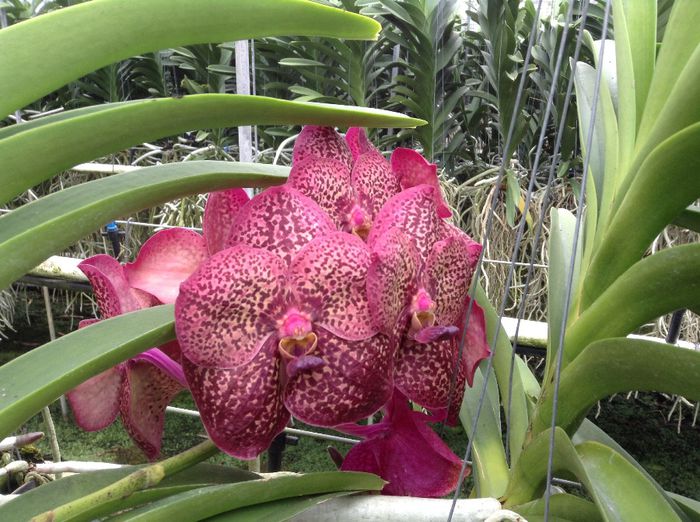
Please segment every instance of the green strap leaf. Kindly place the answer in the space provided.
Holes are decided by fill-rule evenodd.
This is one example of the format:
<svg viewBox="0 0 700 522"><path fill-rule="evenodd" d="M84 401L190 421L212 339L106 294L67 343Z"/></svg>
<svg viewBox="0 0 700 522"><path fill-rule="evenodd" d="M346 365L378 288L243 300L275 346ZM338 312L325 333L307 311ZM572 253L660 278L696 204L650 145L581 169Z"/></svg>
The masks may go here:
<svg viewBox="0 0 700 522"><path fill-rule="evenodd" d="M602 522L603 518L594 503L576 496L568 494L557 494L551 496L549 510L550 520L554 521L558 520L574 522ZM529 522L533 522L537 520L543 520L544 512L544 498L518 506L514 506L510 509L525 517Z"/></svg>
<svg viewBox="0 0 700 522"><path fill-rule="evenodd" d="M700 352L646 340L622 338L600 340L591 344L562 372L560 383L557 416L557 425L571 434L576 430L587 413L598 401L615 393L631 391L654 391L678 394L692 400L700 399ZM551 424L553 392L549 388L544 395L533 420L533 432L537 433L548 428Z"/></svg>
<svg viewBox="0 0 700 522"><path fill-rule="evenodd" d="M276 124L356 125L365 127L386 126L416 126L422 121L387 111L327 104L315 104L280 100L265 97L224 94L203 94L176 98L165 98L104 105L98 110L77 110L48 119L40 125L33 122L15 126L20 130L27 124L28 130L0 139L0 163L3 167L0 177L0 202L6 201L57 173L79 163L145 142L195 129L216 128L255 124L261 125Z"/></svg>
<svg viewBox="0 0 700 522"><path fill-rule="evenodd" d="M289 168L258 164L209 161L198 161L161 165L137 170L100 179L65 189L30 203L0 218L0 259L4 260L0 268L0 288L5 287L55 252L65 248L113 219L184 195L233 187L269 186L284 183Z"/></svg>
<svg viewBox="0 0 700 522"><path fill-rule="evenodd" d="M350 495L358 492L355 491L344 491L325 494L304 496L297 498L289 498L241 508L208 518L205 522L258 522L262 521L269 522L280 522L285 521L319 504L331 499Z"/></svg>
<svg viewBox="0 0 700 522"><path fill-rule="evenodd" d="M320 472L301 475L286 475L226 485L201 488L160 500L112 519L115 522L127 520L131 522L146 521L151 522L179 520L200 520L240 508L305 495L313 495L344 491L380 491L386 482L373 474L357 472Z"/></svg>
<svg viewBox="0 0 700 522"><path fill-rule="evenodd" d="M603 237L586 273L586 283L582 289L581 310L585 310L596 298L631 266L641 258L655 237L683 210L700 196L700 122L675 134L656 148L647 158L611 221L607 231Z"/></svg>
<svg viewBox="0 0 700 522"><path fill-rule="evenodd" d="M81 76L107 65L129 57L166 48L205 43L215 43L269 36L293 35L322 36L351 39L376 39L381 26L372 19L305 0L202 0L195 2L180 0L98 0L55 11L12 26L0 32L0 70L4 71L0 79L0 118Z"/></svg>
<svg viewBox="0 0 700 522"><path fill-rule="evenodd" d="M0 506L0 519L5 520L29 520L35 516L99 490L125 477L144 466L126 466L119 468L95 471L70 475L58 480L50 482L19 496L10 503ZM134 493L129 499L131 506L137 506L167 496L206 485L223 484L258 479L259 475L245 470L206 463L199 463L174 475L166 477L154 488ZM126 509L125 499L118 498L119 505L112 510Z"/></svg>
<svg viewBox="0 0 700 522"><path fill-rule="evenodd" d="M700 310L700 244L684 245L661 251L638 262L632 266L623 274L586 310L569 326L566 335L563 358L565 365L576 358L592 341L613 337L622 337L631 333L646 322L678 309L687 308L694 310ZM591 279L586 279L585 290ZM610 252L614 258L616 253Z"/></svg>
<svg viewBox="0 0 700 522"><path fill-rule="evenodd" d="M673 220L673 224L696 232L700 233L700 206L692 205L684 210Z"/></svg>
<svg viewBox="0 0 700 522"><path fill-rule="evenodd" d="M163 305L130 313L96 323L88 327L76 331L24 354L0 367L0 439L8 436L43 407L51 403L60 396L91 377L149 348L161 345L175 338L174 328L173 305Z"/></svg>

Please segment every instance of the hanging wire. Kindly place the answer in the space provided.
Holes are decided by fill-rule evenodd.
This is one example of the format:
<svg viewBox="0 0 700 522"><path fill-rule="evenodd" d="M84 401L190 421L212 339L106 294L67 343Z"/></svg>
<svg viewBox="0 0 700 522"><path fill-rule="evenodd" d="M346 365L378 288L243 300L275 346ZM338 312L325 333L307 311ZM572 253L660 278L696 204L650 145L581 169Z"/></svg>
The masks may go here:
<svg viewBox="0 0 700 522"><path fill-rule="evenodd" d="M552 416L547 469L547 480L546 484L544 514L545 521L549 520L549 513L553 464L553 454L555 443L555 432L559 393L560 376L563 358L563 346L566 329L566 322L569 312L579 235L583 216L583 209L590 159L590 154L586 154L584 158L583 173L578 203L579 210L577 214L572 245L572 253L567 280L562 321L556 352L556 361L552 409ZM602 39L598 55L598 67L594 87L590 117L590 125L586 139L586 152L591 150L594 132L603 66L602 67L606 39ZM607 34L611 4L611 0L606 0L602 34Z"/></svg>
<svg viewBox="0 0 700 522"><path fill-rule="evenodd" d="M477 262L470 290L471 299L464 316L464 327L459 346L457 361L461 360L474 301L474 297L481 271L485 251L493 229L494 218L502 181L505 173L505 161L502 161L499 169L493 197L482 242L484 246ZM490 344L492 349L489 355L482 388L475 415L472 424L469 438L463 462L448 518L448 522L451 522L465 475L475 436L481 411L486 397L489 375L492 367L496 341L498 337L498 331ZM503 150L509 150L513 137L515 125L527 78L527 72L532 55L532 50L538 32L542 0L538 0L537 8L530 32L525 58L523 62L521 78L517 90L513 113L511 115L510 123ZM449 411L453 397L456 384L456 372L453 372L451 380L447 411Z"/></svg>

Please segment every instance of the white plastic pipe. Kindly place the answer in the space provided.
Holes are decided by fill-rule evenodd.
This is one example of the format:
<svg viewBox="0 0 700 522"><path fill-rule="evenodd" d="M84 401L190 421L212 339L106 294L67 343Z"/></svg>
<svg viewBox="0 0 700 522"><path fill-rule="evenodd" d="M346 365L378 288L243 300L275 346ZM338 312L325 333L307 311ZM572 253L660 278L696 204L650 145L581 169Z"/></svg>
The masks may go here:
<svg viewBox="0 0 700 522"><path fill-rule="evenodd" d="M317 505L290 519L296 522L371 521L394 522L444 522L448 517L452 503L452 499L435 499L374 495L359 495L332 499ZM484 498L480 499L458 499L452 520L456 522L493 522L490 518L501 510L501 504L495 498Z"/></svg>

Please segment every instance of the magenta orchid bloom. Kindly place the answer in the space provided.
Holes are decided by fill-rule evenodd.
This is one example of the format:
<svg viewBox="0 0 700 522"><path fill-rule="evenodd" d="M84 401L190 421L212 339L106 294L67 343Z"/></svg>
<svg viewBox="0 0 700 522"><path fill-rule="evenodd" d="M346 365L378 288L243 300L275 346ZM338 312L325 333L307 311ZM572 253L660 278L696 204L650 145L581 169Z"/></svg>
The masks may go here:
<svg viewBox="0 0 700 522"><path fill-rule="evenodd" d="M264 450L288 422L290 413L307 423L324 426L359 420L380 408L391 394L394 347L389 336L380 334L370 325L365 283L371 255L365 243L350 234L336 231L332 221L317 204L293 188L287 185L269 189L252 199L236 216L228 240L229 248L210 257L181 287L176 303L176 329L183 352L183 368L209 436L224 451L239 458L252 458Z"/></svg>
<svg viewBox="0 0 700 522"><path fill-rule="evenodd" d="M471 279L481 251L481 246L456 228L448 226L438 217L434 187L424 184L403 191L389 200L378 215L367 242L372 250L372 263L369 269L367 284L370 308L374 326L383 333L397 335L400 339L395 372L395 386L411 400L435 412L451 406L447 416L448 423L455 423L463 394L465 379L471 386L475 368L490 352L486 341L483 314L474 302L466 333L463 325ZM464 335L465 344L460 358L460 343ZM452 374L457 369L456 386L452 383Z"/></svg>
<svg viewBox="0 0 700 522"><path fill-rule="evenodd" d="M450 212L440 194L437 173L437 166L428 162L418 152L408 149L397 149L392 156L391 163L373 146L362 129L356 128L349 129L344 139L330 127L305 126L299 136L294 149L292 170L289 177L288 184L315 200L330 216L338 229L352 233L366 240L373 221L387 201L402 190L426 183L436 188L435 196L438 204L439 217L450 217Z"/></svg>
<svg viewBox="0 0 700 522"><path fill-rule="evenodd" d="M437 422L439 419L411 409L405 396L396 390L391 399L385 406L383 419L378 423L371 425L344 424L335 427L340 431L366 439L354 446L348 453L342 463L341 470L348 471L363 471L377 474L389 483L382 490L382 494L427 497L441 497L455 490L458 482L462 462L427 424L431 422Z"/></svg>
<svg viewBox="0 0 700 522"><path fill-rule="evenodd" d="M143 244L135 261L124 266L124 272L130 286L153 295L162 303L167 304L174 303L181 283L207 258L225 247L234 217L249 199L244 189L237 188L214 192L209 195L205 209L203 221L203 235L185 228L175 228L158 231Z"/></svg>
<svg viewBox="0 0 700 522"><path fill-rule="evenodd" d="M176 394L185 389L185 381L182 369L178 363L180 357L178 343L172 342L159 348L153 348L131 359L95 376L81 384L67 394L77 425L87 431L99 431L109 425L121 414L122 423L130 436L151 460L157 458L160 452L165 409ZM130 286L122 266L112 257L105 255L97 255L83 261L79 266L88 278L93 287L103 320L157 304L158 300L154 296ZM84 327L99 320L90 319L81 322L79 327Z"/></svg>

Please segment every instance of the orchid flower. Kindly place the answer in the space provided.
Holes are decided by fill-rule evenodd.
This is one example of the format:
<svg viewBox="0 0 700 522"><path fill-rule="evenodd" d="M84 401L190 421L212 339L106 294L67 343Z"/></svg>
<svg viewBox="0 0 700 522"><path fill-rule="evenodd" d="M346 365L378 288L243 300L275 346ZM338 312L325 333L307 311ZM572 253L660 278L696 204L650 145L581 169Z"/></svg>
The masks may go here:
<svg viewBox="0 0 700 522"><path fill-rule="evenodd" d="M165 409L175 395L186 387L183 370L178 363L180 357L178 343L172 342L159 348L153 348L129 360L99 374L79 385L67 394L77 425L87 431L99 431L109 425L121 414L122 423L130 436L151 460L157 458L160 452ZM98 255L82 261L79 266L88 278L94 290L102 318L105 319L158 304L158 300L154 296L130 286L123 267L112 256ZM89 319L80 322L80 328L98 321L97 319Z"/></svg>
<svg viewBox="0 0 700 522"><path fill-rule="evenodd" d="M437 422L439 419L411 409L407 399L400 391L396 390L391 399L384 407L384 415L380 423L369 425L345 424L336 426L337 430L350 434L363 437L365 440L354 446L347 454L340 468L345 471L362 471L377 474L389 483L382 490L382 494L427 497L441 497L453 491L458 483L462 462L427 424L431 422Z"/></svg>
<svg viewBox="0 0 700 522"><path fill-rule="evenodd" d="M384 404L391 394L394 350L390 337L378 333L370 324L365 284L371 254L363 242L350 234L333 232L312 239L297 251L293 245L302 239L293 228L278 231L281 237L288 233L287 252L269 250L240 243L211 257L183 284L176 302L176 328L182 351L185 374L209 435L222 450L239 458L252 458L264 450L287 423L290 413L306 423L323 426L355 421L370 415ZM279 187L270 195L260 194L264 208L266 199L291 198L296 190ZM262 244L277 227L261 225L255 229L263 235ZM267 223L281 216L288 225L288 215L278 212L272 215L259 214ZM299 194L297 203L315 204ZM254 209L257 203L255 198L250 202ZM247 241L257 243L249 235Z"/></svg>
<svg viewBox="0 0 700 522"><path fill-rule="evenodd" d="M410 149L398 149L392 154L391 163L368 141L364 130L357 128L349 129L344 139L330 127L305 126L299 136L294 148L293 161L288 184L315 200L330 216L338 229L352 233L366 240L374 219L388 200L402 190L418 185L427 184L436 188L435 196L438 207L439 217L450 217L450 212L440 194L437 173L437 166L428 162L417 152Z"/></svg>
<svg viewBox="0 0 700 522"><path fill-rule="evenodd" d="M367 242L373 252L367 283L370 310L374 326L380 331L400 338L395 373L395 386L411 400L435 412L451 406L447 416L448 423L455 423L462 398L465 380L471 385L477 363L490 354L485 337L483 314L475 303L470 304L468 293L471 280L482 246L454 227L447 226L437 215L435 187L423 184L403 191L389 200L378 215ZM464 318L466 309L471 306L472 312L465 329ZM456 386L452 382L452 374L457 369ZM463 337L465 342L460 358L460 344Z"/></svg>
<svg viewBox="0 0 700 522"><path fill-rule="evenodd" d="M235 215L249 200L245 190L238 188L210 193L208 198L203 219L203 235L185 228L174 228L158 231L143 244L135 261L124 266L124 273L130 286L155 296L163 304L174 303L181 283L207 258L225 247Z"/></svg>

